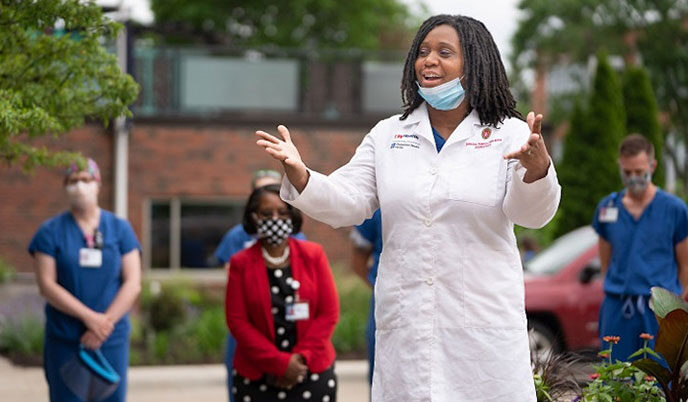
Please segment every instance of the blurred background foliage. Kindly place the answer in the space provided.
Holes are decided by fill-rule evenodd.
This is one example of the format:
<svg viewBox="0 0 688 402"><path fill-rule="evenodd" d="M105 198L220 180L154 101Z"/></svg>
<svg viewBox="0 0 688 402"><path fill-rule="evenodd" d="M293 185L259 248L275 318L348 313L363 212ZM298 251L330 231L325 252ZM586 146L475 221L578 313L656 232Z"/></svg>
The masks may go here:
<svg viewBox="0 0 688 402"><path fill-rule="evenodd" d="M347 1L325 0L286 0L279 2L260 0L251 1L187 0L151 0L151 8L155 17L154 25L158 40L167 43L199 43L240 47L262 47L266 46L288 48L315 49L345 49L349 48L372 49L405 49L420 21L419 17L412 15L405 3L398 0L351 0Z"/></svg>
<svg viewBox="0 0 688 402"><path fill-rule="evenodd" d="M131 314L130 365L200 364L224 362L227 329L224 310L224 283L200 283L184 277L177 277L161 281L145 279L138 307ZM346 266L336 264L333 269L340 299L340 318L332 339L339 358L366 358L365 331L366 329L371 290L357 277L349 273ZM28 365L40 365L42 361L43 318L30 312L21 312L9 318L0 319L0 353L17 364Z"/></svg>
<svg viewBox="0 0 688 402"><path fill-rule="evenodd" d="M116 38L121 25L104 16L100 7L93 2L82 2L78 0L43 0L39 1L3 1L0 5L0 161L9 165L20 164L26 171L42 165L64 165L78 158L79 153L65 152L53 152L42 146L34 146L34 138L49 135L56 136L81 126L87 118L95 118L107 125L110 118L131 114L127 106L136 100L139 87L132 77L122 72L114 55L106 51L104 40Z"/></svg>
<svg viewBox="0 0 688 402"><path fill-rule="evenodd" d="M531 94L526 72L545 71L560 66L568 68L578 65L584 68L595 61L595 55L602 51L615 56L615 70L642 68L646 73L626 73L623 91L653 92L657 99L639 106L627 103L627 131L644 134L666 154L678 177L677 189L682 192L688 182L688 159L680 156L688 138L688 5L685 0L563 0L554 2L545 0L523 0L518 4L523 16L512 39L513 47L510 58L512 69L512 84L520 99L529 103ZM555 125L572 119L576 106L586 102L589 87L581 85L576 89L554 97L578 98L574 101L562 102L552 101L560 106L565 105L565 110L558 110L551 123ZM590 113L582 120L591 121L598 120L594 104L589 111L586 107L576 113ZM655 178L664 187L664 173L661 169ZM658 118L661 133L657 133L658 128L654 122L638 122L643 119L652 120ZM596 151L590 150L591 157L585 160L595 162ZM653 102L657 105L659 113L651 111ZM626 101L634 101L624 92ZM670 136L674 141L665 141Z"/></svg>

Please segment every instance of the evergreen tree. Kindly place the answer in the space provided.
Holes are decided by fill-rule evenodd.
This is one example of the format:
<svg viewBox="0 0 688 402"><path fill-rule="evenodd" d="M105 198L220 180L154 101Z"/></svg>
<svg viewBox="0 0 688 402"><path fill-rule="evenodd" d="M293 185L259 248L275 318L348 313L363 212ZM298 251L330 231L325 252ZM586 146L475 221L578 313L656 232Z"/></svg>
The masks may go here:
<svg viewBox="0 0 688 402"><path fill-rule="evenodd" d="M606 55L600 53L588 109L584 111L580 106L576 106L569 131L566 139L563 159L558 169L560 182L562 187L562 198L556 235L560 236L578 227L590 224L597 204L603 197L611 192L619 189L621 185L617 161L619 144L625 134L625 117L620 84L615 72L609 64Z"/></svg>
<svg viewBox="0 0 688 402"><path fill-rule="evenodd" d="M665 187L666 183L664 168L663 153L663 137L658 117L658 109L651 83L649 75L644 68L636 67L629 67L624 72L622 81L623 85L623 96L626 113L626 128L628 134L638 133L644 136L654 145L655 151L655 157L658 164L653 177L653 181L661 187Z"/></svg>

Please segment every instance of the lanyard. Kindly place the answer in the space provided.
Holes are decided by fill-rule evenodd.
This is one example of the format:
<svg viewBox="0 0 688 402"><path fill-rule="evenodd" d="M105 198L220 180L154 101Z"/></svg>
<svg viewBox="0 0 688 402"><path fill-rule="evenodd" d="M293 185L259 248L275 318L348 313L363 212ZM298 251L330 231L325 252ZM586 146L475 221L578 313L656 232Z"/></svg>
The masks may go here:
<svg viewBox="0 0 688 402"><path fill-rule="evenodd" d="M86 242L88 248L95 249L102 249L104 243L103 236L102 232L101 232L96 228L93 235L90 235L84 234L84 238Z"/></svg>

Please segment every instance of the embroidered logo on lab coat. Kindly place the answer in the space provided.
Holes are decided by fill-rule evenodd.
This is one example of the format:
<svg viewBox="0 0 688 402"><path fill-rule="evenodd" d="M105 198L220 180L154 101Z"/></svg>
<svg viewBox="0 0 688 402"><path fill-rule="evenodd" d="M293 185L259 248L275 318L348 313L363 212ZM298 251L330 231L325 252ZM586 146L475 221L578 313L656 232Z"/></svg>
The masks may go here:
<svg viewBox="0 0 688 402"><path fill-rule="evenodd" d="M497 138L499 131L495 131L489 127L485 127L480 130L480 138L475 134L464 143L467 148L479 149L488 148L494 144L502 142L502 138ZM495 134L495 136L492 135Z"/></svg>
<svg viewBox="0 0 688 402"><path fill-rule="evenodd" d="M401 149L410 148L417 149L420 147L420 143L418 135L414 134L395 134L393 137L393 141L391 144L390 149Z"/></svg>

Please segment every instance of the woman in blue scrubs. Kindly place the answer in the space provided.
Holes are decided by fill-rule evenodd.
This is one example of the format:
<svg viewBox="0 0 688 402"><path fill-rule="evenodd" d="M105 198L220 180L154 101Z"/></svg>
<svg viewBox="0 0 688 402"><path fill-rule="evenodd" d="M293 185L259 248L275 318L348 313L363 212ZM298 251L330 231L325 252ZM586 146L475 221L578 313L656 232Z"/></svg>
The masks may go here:
<svg viewBox="0 0 688 402"><path fill-rule="evenodd" d="M44 352L44 368L52 402L82 401L65 385L59 369L76 356L81 345L88 349L100 349L121 379L116 391L105 401L125 401L130 329L128 313L140 292L141 266L140 245L129 223L109 212L99 208L97 199L101 184L101 177L97 164L89 158L86 170L80 170L75 163L67 169L64 181L64 187L70 206L68 210L44 222L33 237L28 249L33 256L38 285L47 302L45 307L46 321Z"/></svg>

